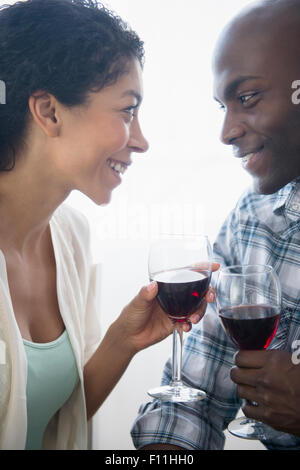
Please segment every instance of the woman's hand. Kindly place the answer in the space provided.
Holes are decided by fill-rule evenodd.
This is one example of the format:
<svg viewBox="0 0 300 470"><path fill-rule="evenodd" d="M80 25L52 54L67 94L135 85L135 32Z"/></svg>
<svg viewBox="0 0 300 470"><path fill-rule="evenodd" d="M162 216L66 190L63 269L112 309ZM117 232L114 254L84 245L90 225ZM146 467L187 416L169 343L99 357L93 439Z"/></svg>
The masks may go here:
<svg viewBox="0 0 300 470"><path fill-rule="evenodd" d="M135 353L166 338L173 331L172 322L158 304L156 298L158 287L156 282L152 282L147 286L143 287L135 298L125 307L116 321L110 326L97 350L84 367L84 381L87 413L88 419L96 412L123 374ZM199 309L189 317L189 321L183 324L184 331L189 331L192 323L197 323L203 316L206 310L207 302L211 303L214 299L214 291L210 288ZM213 263L213 272L219 268L219 264Z"/></svg>
<svg viewBox="0 0 300 470"><path fill-rule="evenodd" d="M142 288L137 295L123 310L116 322L121 333L122 330L122 340L131 349L133 354L158 342L164 339L171 334L173 329L172 322L159 305L156 299L158 288L157 284L154 280L149 285ZM212 303L215 298L214 290L210 287L198 310L188 317L188 321L182 324L183 331L188 332L191 328L191 324L195 324L199 322L204 315L207 307L207 303ZM217 271L219 268L219 263L213 263L212 271Z"/></svg>

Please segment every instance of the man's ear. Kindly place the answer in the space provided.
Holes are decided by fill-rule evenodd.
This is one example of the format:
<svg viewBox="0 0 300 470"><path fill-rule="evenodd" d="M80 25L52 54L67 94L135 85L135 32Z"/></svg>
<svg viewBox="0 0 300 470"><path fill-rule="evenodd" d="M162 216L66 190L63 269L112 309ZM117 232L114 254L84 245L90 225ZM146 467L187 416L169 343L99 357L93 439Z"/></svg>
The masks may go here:
<svg viewBox="0 0 300 470"><path fill-rule="evenodd" d="M33 118L36 123L45 133L48 137L55 137L59 135L60 124L61 124L58 114L58 103L56 98L52 95L46 92L38 91L30 96L28 104Z"/></svg>

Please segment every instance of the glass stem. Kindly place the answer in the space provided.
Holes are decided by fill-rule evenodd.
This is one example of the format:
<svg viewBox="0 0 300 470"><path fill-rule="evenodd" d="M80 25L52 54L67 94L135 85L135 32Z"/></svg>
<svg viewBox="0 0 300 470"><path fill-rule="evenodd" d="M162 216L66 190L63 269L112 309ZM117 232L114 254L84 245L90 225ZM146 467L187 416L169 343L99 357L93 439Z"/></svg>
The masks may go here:
<svg viewBox="0 0 300 470"><path fill-rule="evenodd" d="M175 321L173 325L173 339L172 362L172 384L176 385L177 384L181 383L181 379L182 357L182 340L183 332L182 327L180 323Z"/></svg>

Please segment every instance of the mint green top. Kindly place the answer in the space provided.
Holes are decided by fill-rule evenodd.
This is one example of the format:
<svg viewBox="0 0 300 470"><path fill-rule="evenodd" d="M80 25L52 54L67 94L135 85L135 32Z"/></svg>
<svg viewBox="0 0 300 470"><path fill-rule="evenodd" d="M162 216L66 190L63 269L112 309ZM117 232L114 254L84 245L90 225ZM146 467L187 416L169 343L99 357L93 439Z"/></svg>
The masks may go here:
<svg viewBox="0 0 300 470"><path fill-rule="evenodd" d="M28 366L27 387L26 391L27 399L27 429L26 450L37 450L42 449L43 434L51 418L61 407L65 403L72 393L79 379L76 362L72 347L66 329L60 337L51 342L45 343L34 343L23 339L24 344L27 357Z"/></svg>

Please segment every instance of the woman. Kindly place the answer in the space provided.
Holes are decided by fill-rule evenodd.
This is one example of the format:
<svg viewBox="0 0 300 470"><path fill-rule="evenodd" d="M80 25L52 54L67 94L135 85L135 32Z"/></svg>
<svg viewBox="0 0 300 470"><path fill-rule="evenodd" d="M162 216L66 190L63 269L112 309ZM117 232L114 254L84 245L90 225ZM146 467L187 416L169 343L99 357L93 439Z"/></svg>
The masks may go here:
<svg viewBox="0 0 300 470"><path fill-rule="evenodd" d="M5 347L5 357L0 366L0 448L5 449L86 449L86 424L108 395L136 352L166 337L172 331L171 323L155 302L157 287L155 282L143 288L110 327L100 344L95 297L95 273L90 261L88 228L83 216L62 203L72 190L78 190L100 205L109 202L112 190L121 182L120 174L125 172L131 163L131 152L145 153L149 145L140 131L138 116L142 95L143 44L122 20L95 2L84 0L28 0L0 10L0 79L5 83L6 103L0 107L0 346ZM191 317L191 322L198 322L205 306Z"/></svg>

